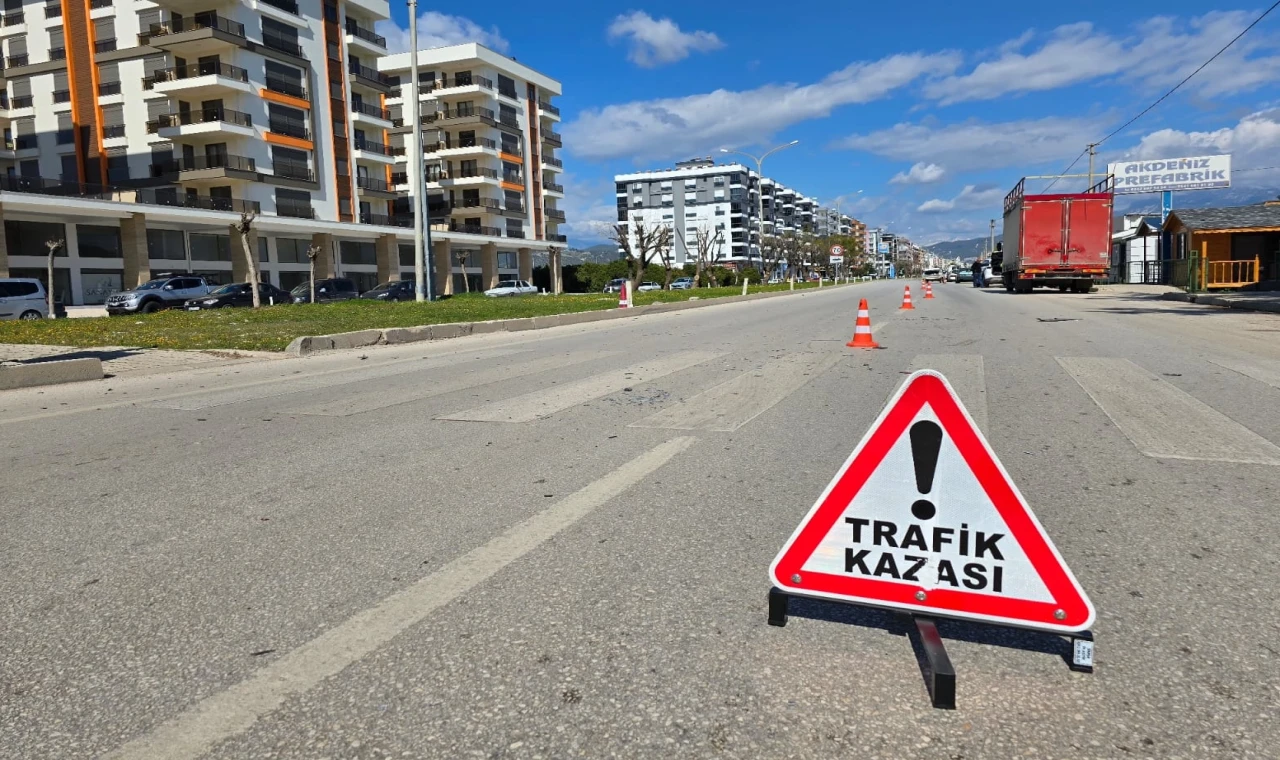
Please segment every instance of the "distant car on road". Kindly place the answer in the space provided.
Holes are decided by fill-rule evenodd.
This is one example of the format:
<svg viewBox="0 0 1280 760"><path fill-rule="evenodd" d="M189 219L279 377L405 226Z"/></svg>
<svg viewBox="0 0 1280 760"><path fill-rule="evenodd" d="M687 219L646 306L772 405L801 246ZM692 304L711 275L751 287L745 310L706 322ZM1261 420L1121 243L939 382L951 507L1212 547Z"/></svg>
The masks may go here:
<svg viewBox="0 0 1280 760"><path fill-rule="evenodd" d="M943 281L944 275L942 270L937 268L928 268L923 270L923 280L927 282L938 282Z"/></svg>
<svg viewBox="0 0 1280 760"><path fill-rule="evenodd" d="M316 300L320 303L356 299L359 295L359 291L352 280L345 278L327 278L316 281ZM293 288L291 292L294 303L311 303L310 282L307 281Z"/></svg>
<svg viewBox="0 0 1280 760"><path fill-rule="evenodd" d="M657 291L662 289L661 285L654 282L646 281L640 283L637 287L637 292L642 292Z"/></svg>
<svg viewBox="0 0 1280 760"><path fill-rule="evenodd" d="M961 269L956 274L956 282L961 283L972 283L974 278L972 270L968 269Z"/></svg>
<svg viewBox="0 0 1280 760"><path fill-rule="evenodd" d="M510 281L500 282L497 287L484 291L484 295L488 297L501 297L516 296L536 294L539 290L534 286L525 281L519 280L512 280Z"/></svg>
<svg viewBox="0 0 1280 760"><path fill-rule="evenodd" d="M618 278L609 281L609 282L604 288L602 292L607 293L620 293L623 284L627 282L627 278Z"/></svg>
<svg viewBox="0 0 1280 760"><path fill-rule="evenodd" d="M693 288L694 282L692 277L681 277L673 281L671 285L671 290L681 290Z"/></svg>
<svg viewBox="0 0 1280 760"><path fill-rule="evenodd" d="M989 264L983 267L983 282L985 286L989 287L996 283L993 282L993 269Z"/></svg>
<svg viewBox="0 0 1280 760"><path fill-rule="evenodd" d="M155 278L133 289L111 294L106 300L106 310L109 315L151 313L168 308L181 307L190 299L208 294L211 289L207 281L202 277L191 275L173 275Z"/></svg>
<svg viewBox="0 0 1280 760"><path fill-rule="evenodd" d="M252 295L251 286L247 283L234 283L220 287L205 295L188 300L185 304L185 309L189 311L223 308L252 306ZM289 304L293 302L291 294L268 283L259 283L259 297L261 305L270 305Z"/></svg>
<svg viewBox="0 0 1280 760"><path fill-rule="evenodd" d="M389 301L411 301L416 299L415 282L412 280L396 280L384 283L375 288L360 295L359 299Z"/></svg>
<svg viewBox="0 0 1280 760"><path fill-rule="evenodd" d="M48 317L48 297L43 285L38 279L20 278L0 278L0 320L36 320Z"/></svg>
<svg viewBox="0 0 1280 760"><path fill-rule="evenodd" d="M958 282L958 277L957 272L951 269L946 275L946 281L951 283Z"/></svg>

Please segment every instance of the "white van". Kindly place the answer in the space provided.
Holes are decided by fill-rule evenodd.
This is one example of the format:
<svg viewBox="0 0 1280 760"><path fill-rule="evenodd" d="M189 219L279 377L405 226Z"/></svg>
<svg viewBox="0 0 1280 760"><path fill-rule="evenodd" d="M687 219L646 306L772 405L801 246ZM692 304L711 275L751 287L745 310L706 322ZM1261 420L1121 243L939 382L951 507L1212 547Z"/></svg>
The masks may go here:
<svg viewBox="0 0 1280 760"><path fill-rule="evenodd" d="M924 281L929 282L939 282L943 281L943 274L941 269L937 268L927 268L923 270L922 276Z"/></svg>
<svg viewBox="0 0 1280 760"><path fill-rule="evenodd" d="M15 278L2 278L0 282L0 320L12 320L16 319L31 320L48 318L47 294L41 282L37 279Z"/></svg>

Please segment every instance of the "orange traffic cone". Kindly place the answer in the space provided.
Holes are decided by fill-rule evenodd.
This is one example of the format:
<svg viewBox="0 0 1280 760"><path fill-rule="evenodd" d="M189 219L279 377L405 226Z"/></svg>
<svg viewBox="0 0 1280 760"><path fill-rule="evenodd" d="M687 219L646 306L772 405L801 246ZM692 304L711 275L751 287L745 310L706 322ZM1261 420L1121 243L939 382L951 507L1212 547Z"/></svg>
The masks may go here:
<svg viewBox="0 0 1280 760"><path fill-rule="evenodd" d="M629 281L625 281L620 285L619 296L619 304L618 308L622 309L632 307L631 291Z"/></svg>
<svg viewBox="0 0 1280 760"><path fill-rule="evenodd" d="M904 295L901 310L913 310L911 294L909 286L904 286Z"/></svg>
<svg viewBox="0 0 1280 760"><path fill-rule="evenodd" d="M934 298L932 291L931 282L926 281L924 285L925 294L924 297L926 300Z"/></svg>
<svg viewBox="0 0 1280 760"><path fill-rule="evenodd" d="M852 340L845 346L860 348L879 348L878 344L873 339L868 307L866 299L861 299L855 326L855 330Z"/></svg>

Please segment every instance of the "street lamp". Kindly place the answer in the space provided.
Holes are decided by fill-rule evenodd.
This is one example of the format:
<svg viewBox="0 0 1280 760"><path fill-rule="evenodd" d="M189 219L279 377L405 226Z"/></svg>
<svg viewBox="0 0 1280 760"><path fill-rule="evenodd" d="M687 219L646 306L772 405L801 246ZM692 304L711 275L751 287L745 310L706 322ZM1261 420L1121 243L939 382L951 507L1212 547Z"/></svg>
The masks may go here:
<svg viewBox="0 0 1280 760"><path fill-rule="evenodd" d="M721 152L738 154L750 158L756 162L758 179L760 186L757 191L759 223L759 250L761 258L761 263L763 267L763 242L764 236L763 221L763 173L762 168L764 160L773 153L798 144L799 140L794 140L788 143L776 146L767 151L759 157L746 152L721 148ZM748 261L750 256L748 251Z"/></svg>

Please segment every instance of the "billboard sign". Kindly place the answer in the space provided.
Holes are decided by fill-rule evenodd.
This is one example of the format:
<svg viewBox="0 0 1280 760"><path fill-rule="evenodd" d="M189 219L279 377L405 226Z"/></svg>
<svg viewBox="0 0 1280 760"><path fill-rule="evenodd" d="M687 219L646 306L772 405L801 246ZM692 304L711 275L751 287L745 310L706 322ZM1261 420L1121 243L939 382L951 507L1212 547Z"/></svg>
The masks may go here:
<svg viewBox="0 0 1280 760"><path fill-rule="evenodd" d="M1109 173L1114 176L1116 194L1126 194L1230 187L1231 154L1187 158L1142 160L1109 164Z"/></svg>
<svg viewBox="0 0 1280 760"><path fill-rule="evenodd" d="M878 247L878 252L881 254L888 254L890 251L890 246L886 243L880 243Z"/></svg>

